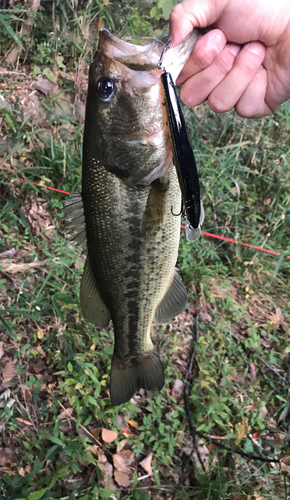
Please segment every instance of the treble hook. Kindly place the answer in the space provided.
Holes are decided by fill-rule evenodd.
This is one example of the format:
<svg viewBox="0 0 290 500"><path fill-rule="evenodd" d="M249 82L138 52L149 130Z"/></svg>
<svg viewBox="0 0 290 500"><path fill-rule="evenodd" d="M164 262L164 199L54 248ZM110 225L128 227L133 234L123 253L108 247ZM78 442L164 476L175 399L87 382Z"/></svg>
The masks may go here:
<svg viewBox="0 0 290 500"><path fill-rule="evenodd" d="M163 48L160 57L157 67L158 69L162 69L162 65L164 57L166 50L172 45L172 41L170 38L165 44L160 40L159 40L161 44L162 42Z"/></svg>

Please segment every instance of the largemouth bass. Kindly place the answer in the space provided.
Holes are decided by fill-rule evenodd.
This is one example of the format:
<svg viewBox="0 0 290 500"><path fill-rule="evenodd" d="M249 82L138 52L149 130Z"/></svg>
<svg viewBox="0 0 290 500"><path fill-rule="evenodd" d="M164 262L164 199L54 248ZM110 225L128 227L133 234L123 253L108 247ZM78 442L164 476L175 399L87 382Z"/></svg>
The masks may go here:
<svg viewBox="0 0 290 500"><path fill-rule="evenodd" d="M99 47L90 66L83 148L82 193L65 200L65 217L72 237L87 249L87 258L81 283L80 302L85 319L101 328L107 327L111 318L114 326L115 345L111 368L110 393L112 405L127 403L138 389L159 390L164 386L164 372L158 352L150 337L150 330L153 319L160 324L168 322L185 309L187 302L187 292L175 268L177 258L180 232L180 217L172 215L180 212L181 195L176 172L173 166L171 142L163 87L161 81L162 70L157 67L162 49L161 44L154 42L142 47L119 39L103 28L100 32ZM167 51L162 63L171 74L174 82L189 55L198 37L198 32L194 31L180 45Z"/></svg>

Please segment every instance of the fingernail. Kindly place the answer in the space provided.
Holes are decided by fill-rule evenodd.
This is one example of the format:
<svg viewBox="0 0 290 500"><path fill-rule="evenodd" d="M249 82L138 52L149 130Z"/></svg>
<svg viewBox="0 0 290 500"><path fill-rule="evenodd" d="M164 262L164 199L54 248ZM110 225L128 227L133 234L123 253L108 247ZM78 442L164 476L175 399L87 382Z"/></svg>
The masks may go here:
<svg viewBox="0 0 290 500"><path fill-rule="evenodd" d="M225 47L224 46L226 42L225 37L222 32L217 31L208 36L210 37L208 39L208 44L216 48L223 47Z"/></svg>
<svg viewBox="0 0 290 500"><path fill-rule="evenodd" d="M235 44L229 44L228 47L229 51L235 56L238 54L241 48L239 45Z"/></svg>
<svg viewBox="0 0 290 500"><path fill-rule="evenodd" d="M251 42L246 45L248 49L249 50L256 55L262 56L261 55L263 47L263 45L261 43L257 42Z"/></svg>

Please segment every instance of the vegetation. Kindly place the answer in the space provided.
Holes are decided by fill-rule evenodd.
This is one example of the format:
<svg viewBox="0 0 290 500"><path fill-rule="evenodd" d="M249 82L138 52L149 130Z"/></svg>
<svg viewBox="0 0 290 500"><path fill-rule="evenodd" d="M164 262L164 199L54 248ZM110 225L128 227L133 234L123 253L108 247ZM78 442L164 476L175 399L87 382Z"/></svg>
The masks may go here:
<svg viewBox="0 0 290 500"><path fill-rule="evenodd" d="M44 185L70 192L80 191L83 121L87 66L97 46L97 29L103 25L123 37L162 36L172 3L167 0L110 2L104 0L76 1L48 0L44 2L3 1L0 13L1 70L0 75L0 363L2 382L0 393L0 497L11 500L124 498L137 500L171 498L183 468L184 475L176 496L183 499L212 500L276 500L289 497L289 450L290 276L289 244L290 228L290 106L287 102L274 116L261 120L242 120L232 113L217 116L205 106L184 110L199 167L205 211L204 231L280 252L280 257L203 236L195 243L188 243L182 234L178 264L189 293L189 308L169 325L151 328L165 366L166 384L159 394L138 393L132 401L122 407L111 407L108 386L113 340L112 330L100 331L82 319L79 302L79 286L85 258L80 249L68 240L62 221L62 201L66 195L45 189ZM198 430L231 447L238 446L245 452L281 459L281 464L258 462L227 452L198 438L199 453L204 465L204 471L195 451L189 461L193 446L186 416L183 391L188 382L191 418ZM192 376L187 381L189 361L194 346L196 350Z"/></svg>

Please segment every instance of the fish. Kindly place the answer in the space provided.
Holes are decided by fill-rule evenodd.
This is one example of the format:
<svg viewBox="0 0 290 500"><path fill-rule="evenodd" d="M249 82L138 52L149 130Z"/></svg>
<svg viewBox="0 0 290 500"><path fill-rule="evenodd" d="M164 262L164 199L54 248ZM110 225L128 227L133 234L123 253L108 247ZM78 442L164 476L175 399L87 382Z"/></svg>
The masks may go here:
<svg viewBox="0 0 290 500"><path fill-rule="evenodd" d="M184 310L187 304L187 292L176 269L180 234L180 216L173 216L180 211L181 197L177 174L173 164L172 144L165 102L164 90L161 79L162 71L158 66L163 46L155 41L145 45L136 45L121 39L103 28L99 33L99 44L98 49L90 65L83 141L82 192L74 194L64 201L64 216L70 236L85 250L87 255L80 290L80 304L85 319L100 328L107 328L111 319L114 327L114 350L111 363L110 394L112 406L128 403L138 389L161 390L165 382L163 366L157 348L153 345L150 335L152 322L159 324L167 323ZM175 80L189 56L199 36L198 30L194 30L185 40L175 47L166 51L162 64Z"/></svg>

